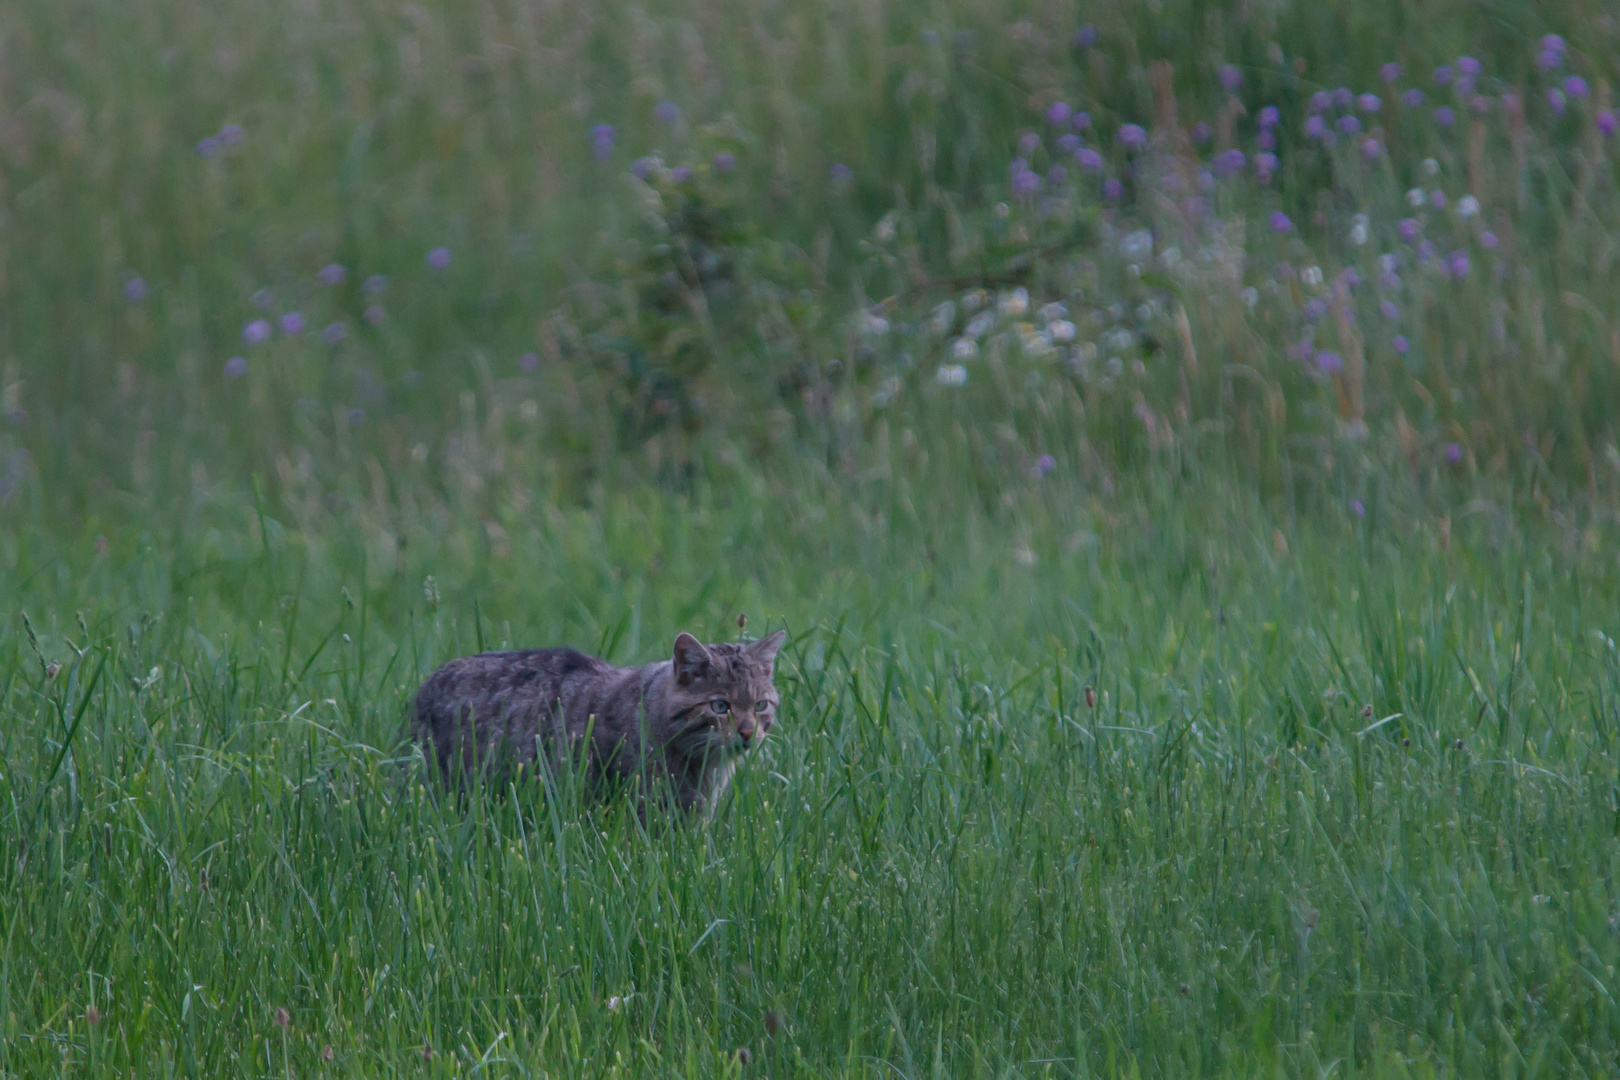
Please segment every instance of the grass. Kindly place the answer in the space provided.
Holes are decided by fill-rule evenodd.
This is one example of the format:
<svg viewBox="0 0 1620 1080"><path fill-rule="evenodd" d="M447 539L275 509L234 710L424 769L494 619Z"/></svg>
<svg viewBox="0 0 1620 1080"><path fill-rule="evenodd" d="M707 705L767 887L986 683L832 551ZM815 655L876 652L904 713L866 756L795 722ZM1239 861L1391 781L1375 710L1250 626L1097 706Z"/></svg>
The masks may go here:
<svg viewBox="0 0 1620 1080"><path fill-rule="evenodd" d="M0 1076L1612 1076L1620 1067L1614 969L1620 949L1620 683L1613 251L1614 143L1602 134L1618 26L1598 5L1316 5L1272 11L1176 3L1075 12L993 4L413 5L335 1L315 6L27 4L0 53L0 873ZM415 685L441 661L479 649L565 642L629 664L661 656L681 629L728 640L745 612L750 635L785 625L782 727L742 771L713 822L644 830L623 805L591 805L570 782L449 799L421 775L401 727ZM1313 91L1343 85L1384 95L1359 135L1328 147L1301 135ZM1430 67L1476 55L1489 110L1440 127ZM1044 110L1056 99L1090 111L1101 172L1063 155ZM1261 103L1282 108L1276 176L1256 178ZM1536 66L1539 36L1570 38L1556 73ZM1545 92L1577 72L1589 87L1557 113ZM1127 121L1148 127L1151 147L1129 153L1114 136ZM1227 61L1241 68L1240 116L1216 78ZM1217 181L1213 154L1235 147L1244 169ZM1218 129L1207 147L1174 134L1203 119Z"/></svg>

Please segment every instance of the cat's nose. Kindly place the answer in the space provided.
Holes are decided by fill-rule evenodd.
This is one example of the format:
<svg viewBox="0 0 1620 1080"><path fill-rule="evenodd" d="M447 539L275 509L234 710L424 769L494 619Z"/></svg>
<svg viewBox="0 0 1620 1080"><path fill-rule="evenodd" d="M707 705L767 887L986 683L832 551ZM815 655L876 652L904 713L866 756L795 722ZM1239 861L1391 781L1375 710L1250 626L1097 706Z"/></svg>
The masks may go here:
<svg viewBox="0 0 1620 1080"><path fill-rule="evenodd" d="M738 729L738 733L745 744L751 743L756 735L756 726L751 722L746 722L739 725Z"/></svg>

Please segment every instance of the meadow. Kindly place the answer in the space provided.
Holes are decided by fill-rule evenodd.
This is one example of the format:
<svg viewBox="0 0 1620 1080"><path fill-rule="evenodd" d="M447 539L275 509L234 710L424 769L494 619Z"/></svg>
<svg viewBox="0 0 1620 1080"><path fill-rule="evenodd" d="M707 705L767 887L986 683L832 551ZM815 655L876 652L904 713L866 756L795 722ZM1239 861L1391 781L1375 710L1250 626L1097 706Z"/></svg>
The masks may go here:
<svg viewBox="0 0 1620 1080"><path fill-rule="evenodd" d="M1601 3L1043 4L304 0L290 5L22 1L0 32L0 1076L1603 1077L1620 1072L1620 650L1620 283L1615 279L1620 21ZM481 649L567 643L626 664L663 657L680 629L722 641L785 627L782 721L709 821L649 826L561 775L547 785L446 796L401 737L412 692L441 661Z"/></svg>

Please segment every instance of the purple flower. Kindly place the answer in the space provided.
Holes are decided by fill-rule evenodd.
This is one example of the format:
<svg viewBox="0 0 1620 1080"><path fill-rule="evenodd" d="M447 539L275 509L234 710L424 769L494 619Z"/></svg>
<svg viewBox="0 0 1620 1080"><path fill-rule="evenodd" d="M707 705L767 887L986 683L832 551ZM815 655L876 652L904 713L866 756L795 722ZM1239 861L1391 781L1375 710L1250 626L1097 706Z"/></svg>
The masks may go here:
<svg viewBox="0 0 1620 1080"><path fill-rule="evenodd" d="M1377 95L1369 93L1364 93L1359 96L1357 100L1357 106L1361 111L1371 113L1378 112L1381 107L1381 101Z"/></svg>
<svg viewBox="0 0 1620 1080"><path fill-rule="evenodd" d="M1401 99L1403 104L1409 108L1416 108L1421 106L1425 100L1425 96L1422 90L1417 88L1411 88L1404 92Z"/></svg>
<svg viewBox="0 0 1620 1080"><path fill-rule="evenodd" d="M1222 152L1215 157L1213 163L1214 172L1218 176L1227 176L1242 171L1246 164L1246 158L1242 151L1235 149L1231 149Z"/></svg>
<svg viewBox="0 0 1620 1080"><path fill-rule="evenodd" d="M1346 87L1337 88L1333 93L1333 101L1334 105L1340 108L1348 108L1354 103L1354 94Z"/></svg>
<svg viewBox="0 0 1620 1080"><path fill-rule="evenodd" d="M346 268L340 264L332 263L322 268L317 274L318 279L324 284L331 286L336 286L346 281L347 273Z"/></svg>
<svg viewBox="0 0 1620 1080"><path fill-rule="evenodd" d="M292 336L300 335L305 329L304 317L297 311L290 311L281 316L279 322L280 328L284 334Z"/></svg>
<svg viewBox="0 0 1620 1080"><path fill-rule="evenodd" d="M1420 229L1420 224L1416 219L1408 218L1400 221L1398 225L1398 234L1404 240L1410 242L1418 236Z"/></svg>
<svg viewBox="0 0 1620 1080"><path fill-rule="evenodd" d="M1428 240L1423 240L1418 243L1416 253L1419 262L1426 265L1433 260L1436 254L1436 249L1433 243Z"/></svg>
<svg viewBox="0 0 1620 1080"><path fill-rule="evenodd" d="M1310 110L1317 112L1325 111L1330 108L1333 102L1333 94L1325 89L1314 93L1310 99Z"/></svg>
<svg viewBox="0 0 1620 1080"><path fill-rule="evenodd" d="M1206 122L1200 121L1193 125L1190 131L1190 138L1196 145L1201 145L1209 141L1212 133L1209 125Z"/></svg>
<svg viewBox="0 0 1620 1080"><path fill-rule="evenodd" d="M666 100L658 103L654 109L655 119L664 124L673 126L680 120L680 108L672 101Z"/></svg>
<svg viewBox="0 0 1620 1080"><path fill-rule="evenodd" d="M1366 509L1363 503L1357 499L1350 499L1348 503L1348 507L1353 514L1359 518L1365 518L1366 514Z"/></svg>
<svg viewBox="0 0 1620 1080"><path fill-rule="evenodd" d="M1290 263L1286 261L1280 261L1273 267L1273 278L1279 282L1288 282L1293 280L1295 275L1294 269Z"/></svg>
<svg viewBox="0 0 1620 1080"><path fill-rule="evenodd" d="M1477 115L1484 115L1489 112L1492 104L1491 99L1483 95L1475 95L1470 101L1470 106L1473 112Z"/></svg>
<svg viewBox="0 0 1620 1080"><path fill-rule="evenodd" d="M347 417L347 421L351 427L358 427L364 424L366 417L365 411L357 407L348 410Z"/></svg>
<svg viewBox="0 0 1620 1080"><path fill-rule="evenodd" d="M1039 457L1035 464L1035 470L1038 475L1043 477L1056 467L1056 462L1053 456L1046 454Z"/></svg>
<svg viewBox="0 0 1620 1080"><path fill-rule="evenodd" d="M1460 464L1463 458L1463 447L1458 443L1452 442L1446 444L1444 448L1444 454L1446 462L1451 465L1455 465Z"/></svg>
<svg viewBox="0 0 1620 1080"><path fill-rule="evenodd" d="M613 126L601 123L592 129L593 158L600 162L608 160L612 155L616 137L616 133Z"/></svg>
<svg viewBox="0 0 1620 1080"><path fill-rule="evenodd" d="M1475 88L1475 81L1472 77L1466 76L1462 76L1457 79L1454 85L1454 92L1460 97L1465 97L1472 94Z"/></svg>
<svg viewBox="0 0 1620 1080"><path fill-rule="evenodd" d="M431 250L425 257L426 266L434 270L443 270L449 267L452 261L452 253L448 248L440 247Z"/></svg>
<svg viewBox="0 0 1620 1080"><path fill-rule="evenodd" d="M1076 159L1080 166L1088 170L1097 171L1102 169L1104 164L1102 156L1095 149L1085 148L1078 152Z"/></svg>
<svg viewBox="0 0 1620 1080"><path fill-rule="evenodd" d="M220 149L217 139L213 137L206 137L194 146L195 154L206 159L215 157Z"/></svg>
<svg viewBox="0 0 1620 1080"><path fill-rule="evenodd" d="M1494 232L1487 230L1480 233L1480 244L1488 250L1496 250L1501 242Z"/></svg>
<svg viewBox="0 0 1620 1080"><path fill-rule="evenodd" d="M1117 179L1110 178L1103 183L1103 194L1105 198L1111 201L1118 201L1123 197L1124 191L1123 184Z"/></svg>
<svg viewBox="0 0 1620 1080"><path fill-rule="evenodd" d="M147 296L147 287L143 278L136 276L130 278L124 285L124 294L127 302L134 304L141 303Z"/></svg>
<svg viewBox="0 0 1620 1080"><path fill-rule="evenodd" d="M1267 129L1277 126L1280 121L1280 110L1275 105L1268 105L1261 108L1257 116L1258 126L1262 129Z"/></svg>
<svg viewBox="0 0 1620 1080"><path fill-rule="evenodd" d="M679 166L669 171L668 176L671 182L677 184L684 184L691 180L693 175L691 168L684 166Z"/></svg>
<svg viewBox="0 0 1620 1080"><path fill-rule="evenodd" d="M1286 234L1292 232L1294 227L1292 222L1286 214L1279 210L1271 213L1269 219L1270 228L1275 234Z"/></svg>
<svg viewBox="0 0 1620 1080"><path fill-rule="evenodd" d="M1346 289L1353 289L1360 285L1362 280L1357 270L1353 267L1347 267L1338 275L1338 279Z"/></svg>
<svg viewBox="0 0 1620 1080"><path fill-rule="evenodd" d="M1020 153L1026 157L1034 154L1040 145L1040 136L1033 132L1025 132L1020 135L1018 143Z"/></svg>
<svg viewBox="0 0 1620 1080"><path fill-rule="evenodd" d="M363 316L368 325L375 327L380 325L386 320L386 311L381 305L373 304L366 308Z"/></svg>
<svg viewBox="0 0 1620 1080"><path fill-rule="evenodd" d="M1259 149L1267 151L1275 150L1277 143L1274 130L1268 128L1260 131L1256 138L1256 144Z"/></svg>
<svg viewBox="0 0 1620 1080"><path fill-rule="evenodd" d="M1540 46L1542 50L1561 54L1567 49L1567 44L1564 38L1557 34L1548 34L1541 39Z"/></svg>
<svg viewBox="0 0 1620 1080"><path fill-rule="evenodd" d="M1380 286L1387 290L1394 291L1399 289L1402 283L1398 275L1392 270L1385 270L1380 276Z"/></svg>
<svg viewBox="0 0 1620 1080"><path fill-rule="evenodd" d="M1118 141L1127 148L1137 148L1146 146L1147 142L1146 131L1140 126L1135 124L1124 124L1119 128L1117 135Z"/></svg>
<svg viewBox="0 0 1620 1080"><path fill-rule="evenodd" d="M1451 68L1447 65L1439 65L1434 72L1434 81L1437 86L1443 87L1449 85L1453 78L1453 73Z"/></svg>
<svg viewBox="0 0 1620 1080"><path fill-rule="evenodd" d="M1343 359L1338 353L1328 350L1320 350L1315 355L1314 359L1318 370L1325 374L1331 375L1340 373L1343 369Z"/></svg>
<svg viewBox="0 0 1620 1080"><path fill-rule="evenodd" d="M1478 60L1470 56L1463 56L1456 61L1456 68L1465 75L1471 78L1476 77L1481 73L1482 67Z"/></svg>
<svg viewBox="0 0 1620 1080"><path fill-rule="evenodd" d="M1546 98L1549 106L1555 115L1563 115L1566 107L1566 100L1563 91L1555 87L1551 87L1546 90Z"/></svg>
<svg viewBox="0 0 1620 1080"><path fill-rule="evenodd" d="M715 156L712 163L713 170L716 174L723 175L732 172L735 168L735 157L729 153L722 152Z"/></svg>
<svg viewBox="0 0 1620 1080"><path fill-rule="evenodd" d="M245 130L240 124L229 124L222 129L217 137L217 142L225 146L235 145L245 139Z"/></svg>
<svg viewBox="0 0 1620 1080"><path fill-rule="evenodd" d="M265 342L270 338L272 331L270 323L262 319L252 321L245 326L242 335L244 342L249 345L255 345Z"/></svg>
<svg viewBox="0 0 1620 1080"><path fill-rule="evenodd" d="M1047 183L1051 186L1060 186L1066 181L1066 171L1061 165L1054 165L1049 168L1046 179Z"/></svg>
<svg viewBox="0 0 1620 1080"><path fill-rule="evenodd" d="M1403 69L1401 64L1397 62L1386 62L1380 69L1380 75L1383 82L1387 84L1392 84L1399 80L1402 74Z"/></svg>
<svg viewBox="0 0 1620 1080"><path fill-rule="evenodd" d="M1255 155L1254 160L1255 169L1257 173L1266 174L1274 173L1279 168L1279 159L1274 153L1263 152Z"/></svg>
<svg viewBox="0 0 1620 1080"><path fill-rule="evenodd" d="M1448 270L1453 278L1461 279L1468 274L1470 267L1470 261L1468 251L1459 248L1448 257Z"/></svg>
<svg viewBox="0 0 1620 1080"><path fill-rule="evenodd" d="M1376 160L1382 152L1382 146L1376 138L1366 138L1361 145L1361 150L1363 157L1369 161Z"/></svg>
<svg viewBox="0 0 1620 1080"><path fill-rule="evenodd" d="M853 173L849 166L842 163L834 163L829 170L829 176L835 188L845 188L853 181Z"/></svg>
<svg viewBox="0 0 1620 1080"><path fill-rule="evenodd" d="M1072 110L1068 103L1060 100L1054 102L1047 107L1045 115L1048 122L1056 127L1065 124L1071 118Z"/></svg>
<svg viewBox="0 0 1620 1080"><path fill-rule="evenodd" d="M1307 322L1315 322L1327 313L1328 305L1325 300L1318 298L1309 298L1303 305L1302 313Z"/></svg>
<svg viewBox="0 0 1620 1080"><path fill-rule="evenodd" d="M645 181L658 167L659 163L655 157L643 156L636 159L631 163L629 171L639 180Z"/></svg>
<svg viewBox="0 0 1620 1080"><path fill-rule="evenodd" d="M1228 64L1219 69L1218 78L1221 86L1229 92L1236 92L1242 85L1242 72L1236 65Z"/></svg>
<svg viewBox="0 0 1620 1080"><path fill-rule="evenodd" d="M1556 70L1563 65L1563 57L1560 52L1544 49L1539 52L1537 59L1538 66L1549 72Z"/></svg>
<svg viewBox="0 0 1620 1080"><path fill-rule="evenodd" d="M1399 309L1391 300L1385 299L1380 301L1379 308L1380 312L1386 319L1395 320L1399 317Z"/></svg>
<svg viewBox="0 0 1620 1080"><path fill-rule="evenodd" d="M517 358L516 365L520 371L527 373L532 373L538 370L540 363L540 359L537 353L527 352Z"/></svg>
<svg viewBox="0 0 1620 1080"><path fill-rule="evenodd" d="M1327 133L1327 124L1320 115L1312 115L1307 118L1304 128L1305 135L1309 138L1320 139Z"/></svg>
<svg viewBox="0 0 1620 1080"><path fill-rule="evenodd" d="M1429 194L1429 201L1432 206L1437 209L1444 209L1447 205L1447 199L1443 191L1439 189L1432 189Z"/></svg>
<svg viewBox="0 0 1620 1080"><path fill-rule="evenodd" d="M1391 340L1391 346L1396 353L1401 355L1405 355L1410 352L1411 346L1410 340L1405 335L1395 335Z"/></svg>
<svg viewBox="0 0 1620 1080"><path fill-rule="evenodd" d="M378 295L387 289L389 281L387 276L378 274L370 276L362 286L363 291L369 295Z"/></svg>
<svg viewBox="0 0 1620 1080"><path fill-rule="evenodd" d="M226 378L233 379L239 378L247 374L248 364L246 358L239 356L230 358L224 365L224 374Z"/></svg>
<svg viewBox="0 0 1620 1080"><path fill-rule="evenodd" d="M1614 112L1609 110L1604 110L1597 113L1596 122L1599 131L1605 136L1613 136L1620 125Z"/></svg>
<svg viewBox="0 0 1620 1080"><path fill-rule="evenodd" d="M1025 197L1033 195L1040 191L1042 184L1041 177L1026 169L1012 175L1011 186L1014 194Z"/></svg>
<svg viewBox="0 0 1620 1080"><path fill-rule="evenodd" d="M1090 49L1095 47L1098 37L1095 25L1087 24L1079 28L1074 37L1074 47L1082 49Z"/></svg>
<svg viewBox="0 0 1620 1080"><path fill-rule="evenodd" d="M347 338L347 329L343 323L338 322L329 325L323 332L323 340L329 345L337 345Z"/></svg>
<svg viewBox="0 0 1620 1080"><path fill-rule="evenodd" d="M1083 131L1089 129L1092 123L1092 119L1089 113L1084 111L1078 111L1073 114L1071 121L1071 126L1077 131Z"/></svg>
<svg viewBox="0 0 1620 1080"><path fill-rule="evenodd" d="M1586 79L1578 75L1570 75L1564 81L1564 90L1571 98L1584 99L1589 95L1589 87Z"/></svg>
<svg viewBox="0 0 1620 1080"><path fill-rule="evenodd" d="M1058 138L1056 145L1059 152L1066 155L1072 155L1078 151L1082 144L1079 136L1071 132L1063 135Z"/></svg>
<svg viewBox="0 0 1620 1080"><path fill-rule="evenodd" d="M1340 118L1337 126L1341 132L1347 135L1353 135L1361 132L1361 124L1358 118L1353 115L1347 115Z"/></svg>
<svg viewBox="0 0 1620 1080"><path fill-rule="evenodd" d="M1449 106L1442 106L1436 109L1435 116L1436 121L1441 127L1448 128L1454 124L1455 120L1455 113Z"/></svg>

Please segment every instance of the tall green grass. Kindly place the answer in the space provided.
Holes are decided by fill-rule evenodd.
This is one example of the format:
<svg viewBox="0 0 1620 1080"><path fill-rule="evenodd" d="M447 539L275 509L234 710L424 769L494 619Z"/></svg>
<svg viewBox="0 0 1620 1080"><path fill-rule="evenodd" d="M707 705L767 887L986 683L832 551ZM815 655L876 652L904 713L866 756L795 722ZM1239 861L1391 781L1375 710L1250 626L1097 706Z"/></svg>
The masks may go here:
<svg viewBox="0 0 1620 1080"><path fill-rule="evenodd" d="M0 1076L1611 1076L1620 1066L1616 610L1614 143L1600 131L1620 28L1600 4L1041 7L1009 4L197 4L23 4L0 37ZM750 634L785 625L783 726L744 768L713 822L644 829L624 806L591 804L570 782L454 798L427 782L402 734L413 688L442 660L481 649L568 643L628 664L661 657L681 628L725 640L745 612ZM1301 136L1312 92L1343 86L1382 93L1377 160ZM1089 110L1105 165L1018 198L1009 162L1055 163L1054 100ZM1214 165L1229 62L1244 76L1231 139L1249 161L1194 213L1162 181ZM1478 56L1492 111L1439 129L1431 68ZM1277 176L1252 177L1261 104L1283 109ZM996 314L955 387L945 378L976 298ZM1397 231L1412 215L1441 254L1472 252L1470 274L1450 277ZM1398 59L1424 108L1400 112L1377 68ZM1113 132L1131 121L1155 138L1133 175ZM243 328L296 310L307 328L246 345ZM1543 93L1578 71L1590 89L1557 117ZM1570 39L1562 70L1536 68L1537 38ZM1405 202L1414 184L1449 195L1447 210ZM1218 128L1208 148L1175 138L1199 120ZM1398 291L1378 281L1386 253L1401 254ZM592 154L599 124L616 128L606 161ZM1058 301L1078 338L1053 339ZM196 148L236 123L242 140Z"/></svg>

